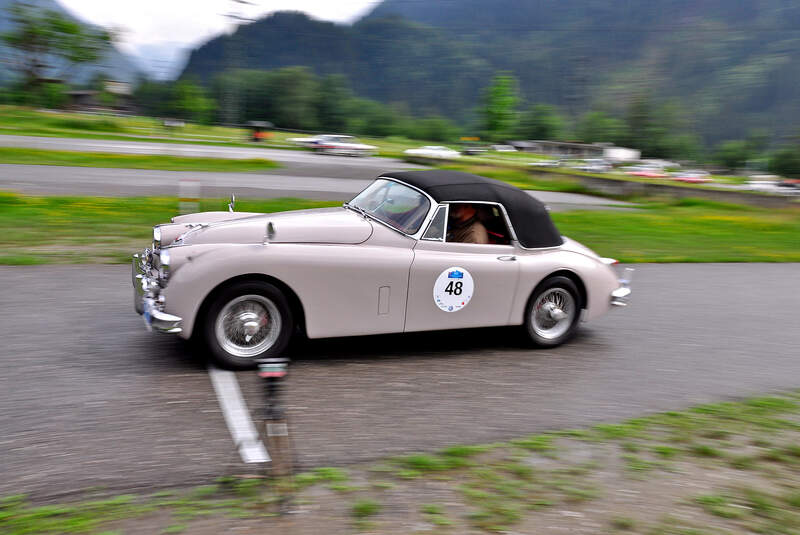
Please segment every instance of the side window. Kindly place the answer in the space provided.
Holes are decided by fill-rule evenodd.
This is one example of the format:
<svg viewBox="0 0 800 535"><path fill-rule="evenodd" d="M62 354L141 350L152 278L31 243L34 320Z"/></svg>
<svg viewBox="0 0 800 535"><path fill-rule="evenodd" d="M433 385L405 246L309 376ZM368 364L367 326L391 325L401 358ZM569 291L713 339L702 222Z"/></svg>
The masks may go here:
<svg viewBox="0 0 800 535"><path fill-rule="evenodd" d="M428 240L443 241L445 234L445 227L447 220L447 207L440 205L437 211L427 229L421 239Z"/></svg>
<svg viewBox="0 0 800 535"><path fill-rule="evenodd" d="M474 203L452 203L450 207L447 226L446 241L457 243L494 244L506 245L511 243L511 235L500 207L494 204Z"/></svg>

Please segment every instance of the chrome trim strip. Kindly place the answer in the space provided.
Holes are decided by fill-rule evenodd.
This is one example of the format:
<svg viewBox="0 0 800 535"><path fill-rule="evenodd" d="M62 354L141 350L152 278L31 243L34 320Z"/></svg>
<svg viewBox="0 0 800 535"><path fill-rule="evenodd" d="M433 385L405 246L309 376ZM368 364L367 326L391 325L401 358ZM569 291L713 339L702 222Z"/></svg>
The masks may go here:
<svg viewBox="0 0 800 535"><path fill-rule="evenodd" d="M610 297L610 304L613 306L622 307L627 306L629 298L632 292L630 284L634 270L633 268L625 268L623 278L618 279L620 286L611 292Z"/></svg>
<svg viewBox="0 0 800 535"><path fill-rule="evenodd" d="M135 254L132 258L132 271L131 278L134 291L134 305L136 312L142 315L147 329L176 334L182 332L182 318L163 311L163 297L160 293L161 288L157 279L151 276L152 268L149 261L149 254L146 250L144 255Z"/></svg>
<svg viewBox="0 0 800 535"><path fill-rule="evenodd" d="M143 301L145 322L148 327L160 332L175 334L182 332L182 318L177 316L160 311L152 298L147 297Z"/></svg>

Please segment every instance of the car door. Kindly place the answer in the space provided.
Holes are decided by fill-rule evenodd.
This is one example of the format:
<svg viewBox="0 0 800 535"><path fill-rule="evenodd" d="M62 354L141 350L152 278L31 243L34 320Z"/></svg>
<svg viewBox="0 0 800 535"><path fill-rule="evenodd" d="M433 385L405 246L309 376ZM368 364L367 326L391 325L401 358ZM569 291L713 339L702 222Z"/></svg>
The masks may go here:
<svg viewBox="0 0 800 535"><path fill-rule="evenodd" d="M450 243L440 239L431 239L428 232L414 246L414 256L410 270L405 332L474 327L507 325L518 285L519 269L515 245L484 245L465 243ZM440 215L446 219L446 212ZM431 227L436 223L436 216Z"/></svg>

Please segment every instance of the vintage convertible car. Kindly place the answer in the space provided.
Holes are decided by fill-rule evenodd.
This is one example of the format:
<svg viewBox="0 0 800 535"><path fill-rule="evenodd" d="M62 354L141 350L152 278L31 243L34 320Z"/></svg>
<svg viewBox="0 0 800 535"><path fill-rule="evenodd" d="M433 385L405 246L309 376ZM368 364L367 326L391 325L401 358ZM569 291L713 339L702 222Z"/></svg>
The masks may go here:
<svg viewBox="0 0 800 535"><path fill-rule="evenodd" d="M615 305L624 306L631 290L626 279L619 280L611 259L602 258L580 244L559 234L544 205L522 190L501 182L460 172L434 170L385 173L343 207L264 214L244 213L231 212L210 212L179 216L154 228L152 248L133 256L134 307L144 318L148 328L200 339L216 362L228 368L249 368L257 359L281 354L295 331L316 338L511 325L522 325L535 346L556 346L571 338L581 320L593 319ZM462 243L465 228L476 231L481 243Z"/></svg>

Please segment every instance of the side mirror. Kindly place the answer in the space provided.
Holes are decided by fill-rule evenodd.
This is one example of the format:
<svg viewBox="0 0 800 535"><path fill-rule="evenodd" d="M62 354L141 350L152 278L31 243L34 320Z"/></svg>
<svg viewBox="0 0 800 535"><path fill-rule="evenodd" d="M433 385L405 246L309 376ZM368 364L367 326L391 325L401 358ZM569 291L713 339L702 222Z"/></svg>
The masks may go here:
<svg viewBox="0 0 800 535"><path fill-rule="evenodd" d="M236 198L235 200L235 194L232 193L230 199L230 201L228 205L228 211L230 212L234 212Z"/></svg>

